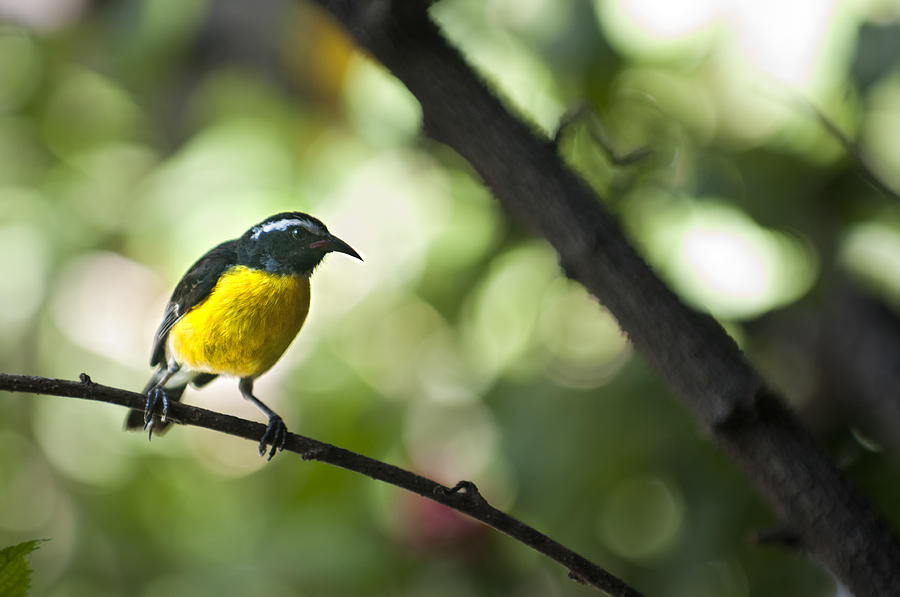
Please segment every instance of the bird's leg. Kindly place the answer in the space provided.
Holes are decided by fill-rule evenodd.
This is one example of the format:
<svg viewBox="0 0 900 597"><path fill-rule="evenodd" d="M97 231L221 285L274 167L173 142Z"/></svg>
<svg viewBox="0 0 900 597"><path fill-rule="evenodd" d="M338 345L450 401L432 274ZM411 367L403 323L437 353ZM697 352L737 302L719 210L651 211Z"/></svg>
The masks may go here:
<svg viewBox="0 0 900 597"><path fill-rule="evenodd" d="M148 430L148 439L152 439L154 412L160 407L160 420L164 422L166 419L168 411L169 401L163 386L173 375L179 371L180 367L178 363L171 361L160 379L148 389L146 397L144 416L144 428Z"/></svg>
<svg viewBox="0 0 900 597"><path fill-rule="evenodd" d="M243 377L239 383L239 389L243 397L253 403L265 413L268 418L268 422L266 430L259 443L259 452L260 456L265 456L267 448L267 444L271 442L271 448L266 459L270 461L278 450L283 450L286 442L288 432L286 427L280 416L278 415L252 394L253 382L253 378L249 377Z"/></svg>

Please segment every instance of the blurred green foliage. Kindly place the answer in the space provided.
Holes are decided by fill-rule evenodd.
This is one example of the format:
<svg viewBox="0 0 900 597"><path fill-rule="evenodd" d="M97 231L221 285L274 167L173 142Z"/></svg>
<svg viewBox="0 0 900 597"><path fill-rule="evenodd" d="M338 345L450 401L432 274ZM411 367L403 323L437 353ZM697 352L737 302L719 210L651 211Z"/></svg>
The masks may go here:
<svg viewBox="0 0 900 597"><path fill-rule="evenodd" d="M40 540L31 540L0 549L0 593L8 597L24 597L30 588L32 571L26 560L26 556L33 552L40 545Z"/></svg>
<svg viewBox="0 0 900 597"><path fill-rule="evenodd" d="M0 39L0 371L72 378L85 370L98 382L138 389L147 380L150 342L172 285L200 254L274 212L297 208L314 214L365 256L364 265L333 257L315 273L310 321L282 362L257 384L258 394L283 415L290 429L451 482L471 478L489 500L657 597L833 594L828 574L800 556L750 544L749 535L777 524L765 506L638 356L601 305L560 274L553 251L509 223L465 162L420 135L421 111L409 91L363 54L313 5L288 2L178 1L54 2L6 4ZM784 41L776 66L807 65L765 72L768 46L736 16L706 15L678 30L678 19L654 21L670 3L570 0L442 0L432 8L435 18L510 105L549 136L567 109L587 102L617 154L648 146L651 156L629 167L612 167L584 119L564 130L560 151L615 211L646 258L687 302L714 313L801 411L816 400L806 358L778 359L756 335L753 321L781 307L815 310L838 271L860 277L887 301L900 305L900 208L862 183L844 150L796 96L818 107L862 146L870 169L896 188L900 184L899 11L891 2L820 3L831 9L783 18L768 5L757 7L763 32L788 20L801 57L795 60ZM7 395L0 398L0 546L36 536L54 539L33 555L35 595L237 596L242 595L589 595L564 570L509 540L427 502L346 472L282 455L266 466L252 444L194 429L177 429L149 444L143 434L123 434L121 409L71 400ZM857 442L844 425L821 431L840 461L895 522L900 516L896 461ZM186 395L189 402L258 419L229 380Z"/></svg>

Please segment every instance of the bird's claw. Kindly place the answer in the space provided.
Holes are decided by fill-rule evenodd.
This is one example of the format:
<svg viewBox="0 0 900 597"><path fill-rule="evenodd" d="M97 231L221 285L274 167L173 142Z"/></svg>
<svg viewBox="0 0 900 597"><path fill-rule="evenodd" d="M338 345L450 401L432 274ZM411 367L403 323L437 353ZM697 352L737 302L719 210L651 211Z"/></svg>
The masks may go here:
<svg viewBox="0 0 900 597"><path fill-rule="evenodd" d="M156 411L159 410L159 419L162 423L166 421L169 407L169 401L164 389L160 385L155 385L148 390L146 398L144 413L144 429L148 431L148 440L152 439L153 428L156 417Z"/></svg>
<svg viewBox="0 0 900 597"><path fill-rule="evenodd" d="M280 416L276 415L271 415L269 419L265 432L260 440L258 449L260 456L265 456L267 461L271 460L277 452L283 450L285 446L288 433L286 426ZM266 456L267 449L267 444L271 444L271 448L268 451L268 455Z"/></svg>

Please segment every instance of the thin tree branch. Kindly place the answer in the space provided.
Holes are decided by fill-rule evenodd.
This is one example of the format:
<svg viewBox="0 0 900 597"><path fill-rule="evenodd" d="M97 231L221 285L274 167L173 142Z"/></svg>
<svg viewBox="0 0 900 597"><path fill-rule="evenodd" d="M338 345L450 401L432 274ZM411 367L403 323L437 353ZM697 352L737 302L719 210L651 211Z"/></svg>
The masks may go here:
<svg viewBox="0 0 900 597"><path fill-rule="evenodd" d="M821 110L810 101L800 97L797 101L810 110L823 128L837 140L851 157L854 166L861 179L892 200L900 201L900 193L891 187L875 174L869 165L862 148L858 142L852 139L831 119Z"/></svg>
<svg viewBox="0 0 900 597"><path fill-rule="evenodd" d="M510 113L440 32L427 13L427 4L419 0L317 0L360 44L405 84L421 103L425 131L436 140L451 147L470 163L509 214L545 238L557 250L563 270L600 300L617 319L635 347L683 399L702 425L744 470L778 514L817 558L858 597L896 595L900 582L900 542L862 494L849 484L777 395L766 388L762 377L751 367L731 338L713 318L686 307L655 275L627 241L618 224L589 186L561 162L552 144Z"/></svg>
<svg viewBox="0 0 900 597"><path fill-rule="evenodd" d="M411 472L339 447L289 432L284 450L299 454L305 460L314 460L340 467L413 492L474 518L528 546L567 568L571 578L594 587L613 597L642 597L642 594L608 572L533 528L490 505L471 481L462 481L451 488ZM141 394L95 383L83 372L80 381L75 381L0 373L0 390L70 397L99 401L143 410L146 397ZM209 429L258 442L267 428L263 424L173 401L169 406L168 418L177 423Z"/></svg>

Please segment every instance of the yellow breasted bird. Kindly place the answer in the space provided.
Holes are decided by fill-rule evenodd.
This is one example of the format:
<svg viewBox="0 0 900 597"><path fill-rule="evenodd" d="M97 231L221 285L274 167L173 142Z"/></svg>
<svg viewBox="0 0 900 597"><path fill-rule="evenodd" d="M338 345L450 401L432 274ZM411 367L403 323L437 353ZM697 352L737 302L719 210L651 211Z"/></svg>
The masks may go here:
<svg viewBox="0 0 900 597"><path fill-rule="evenodd" d="M227 241L210 250L191 266L176 287L165 310L164 318L155 336L150 364L158 367L144 390L147 397L144 411L132 410L126 420L126 429L144 428L159 433L165 429L169 401L179 401L188 383L200 388L219 375L238 377L241 395L259 408L268 416L268 425L259 445L259 455L265 455L268 443L272 445L267 460L283 447L288 433L282 418L252 394L254 380L274 365L300 330L308 313L310 298L309 277L328 252L340 252L363 260L347 243L332 235L318 219L301 212L284 212L272 216L247 230L240 238Z"/></svg>

